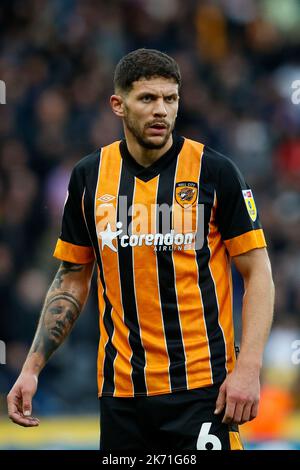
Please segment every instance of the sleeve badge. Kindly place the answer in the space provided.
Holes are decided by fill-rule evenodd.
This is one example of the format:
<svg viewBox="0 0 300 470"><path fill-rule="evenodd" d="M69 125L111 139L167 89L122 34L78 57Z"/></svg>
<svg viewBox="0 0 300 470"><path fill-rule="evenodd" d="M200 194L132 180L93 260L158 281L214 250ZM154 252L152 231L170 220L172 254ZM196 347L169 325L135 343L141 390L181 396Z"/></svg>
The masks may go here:
<svg viewBox="0 0 300 470"><path fill-rule="evenodd" d="M257 218L257 210L252 192L250 189L246 189L248 190L242 190L243 195L247 210L250 217L253 222L255 222Z"/></svg>

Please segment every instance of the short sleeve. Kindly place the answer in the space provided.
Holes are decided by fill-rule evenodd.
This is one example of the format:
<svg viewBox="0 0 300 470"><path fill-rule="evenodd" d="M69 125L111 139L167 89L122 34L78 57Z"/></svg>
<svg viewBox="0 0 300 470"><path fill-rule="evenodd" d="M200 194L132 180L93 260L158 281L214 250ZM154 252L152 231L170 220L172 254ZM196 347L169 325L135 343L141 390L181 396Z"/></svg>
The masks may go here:
<svg viewBox="0 0 300 470"><path fill-rule="evenodd" d="M257 209L251 188L247 185L240 171L232 161L224 157L222 163L220 170L216 194L217 198L217 210L216 215L217 221L222 238L230 255L235 256L246 252L256 248L262 248L266 246L266 242L259 218Z"/></svg>
<svg viewBox="0 0 300 470"><path fill-rule="evenodd" d="M81 264L85 264L94 260L94 253L93 249L86 225L84 214L84 207L83 202L85 191L84 182L78 167L75 167L72 172L68 188L67 196L64 208L62 222L61 233L56 245L53 256L61 260Z"/></svg>

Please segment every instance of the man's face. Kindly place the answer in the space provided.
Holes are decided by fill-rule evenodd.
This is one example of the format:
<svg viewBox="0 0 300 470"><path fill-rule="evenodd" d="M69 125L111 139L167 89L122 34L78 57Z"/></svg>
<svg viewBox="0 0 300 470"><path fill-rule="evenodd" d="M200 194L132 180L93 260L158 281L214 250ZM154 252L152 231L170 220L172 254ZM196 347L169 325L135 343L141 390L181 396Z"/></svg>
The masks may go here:
<svg viewBox="0 0 300 470"><path fill-rule="evenodd" d="M150 149L160 149L166 144L174 127L178 109L178 102L179 98L178 91L178 84L171 79L167 79L162 77L158 77L147 80L143 79L133 82L133 86L130 92L124 95L124 113L123 118L125 126L128 130L142 147Z"/></svg>

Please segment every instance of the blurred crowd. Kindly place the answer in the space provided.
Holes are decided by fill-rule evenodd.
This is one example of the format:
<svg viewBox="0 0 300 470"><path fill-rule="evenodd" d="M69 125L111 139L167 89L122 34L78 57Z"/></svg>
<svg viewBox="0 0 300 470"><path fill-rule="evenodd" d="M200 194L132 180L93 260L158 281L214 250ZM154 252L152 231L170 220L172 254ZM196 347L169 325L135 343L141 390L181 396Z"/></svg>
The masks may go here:
<svg viewBox="0 0 300 470"><path fill-rule="evenodd" d="M277 293L274 328L266 351L264 377L269 385L299 390L299 365L293 365L291 344L300 337L300 106L292 102L292 83L300 78L300 3L296 0L162 0L2 0L0 8L0 79L6 82L6 105L0 105L0 339L7 343L7 365L0 365L0 395L2 399L16 378L30 344L47 288L58 266L52 254L60 228L62 210L71 169L75 162L95 149L120 138L122 134L121 124L111 112L108 99L113 90L112 77L116 63L126 52L141 47L157 48L170 54L180 63L183 79L177 130L183 135L198 140L231 157L241 169L254 192L269 247ZM91 298L68 341L53 357L42 377L35 407L39 413L92 411L97 408L96 391L97 309L94 286ZM240 328L241 281L235 272L235 315L238 332ZM284 370L284 386L280 381Z"/></svg>

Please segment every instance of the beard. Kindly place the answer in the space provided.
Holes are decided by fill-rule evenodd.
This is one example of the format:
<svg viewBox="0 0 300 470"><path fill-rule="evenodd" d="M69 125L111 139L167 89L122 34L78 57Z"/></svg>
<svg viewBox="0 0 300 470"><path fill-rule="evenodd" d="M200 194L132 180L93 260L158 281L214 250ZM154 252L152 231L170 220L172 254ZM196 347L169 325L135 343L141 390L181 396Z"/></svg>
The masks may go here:
<svg viewBox="0 0 300 470"><path fill-rule="evenodd" d="M148 149L160 149L164 147L170 137L175 125L175 119L171 126L169 125L167 129L166 135L160 143L155 143L149 138L144 135L144 129L141 129L138 120L131 117L127 108L126 110L126 114L123 119L125 124L128 129L134 136L137 141L141 147Z"/></svg>

